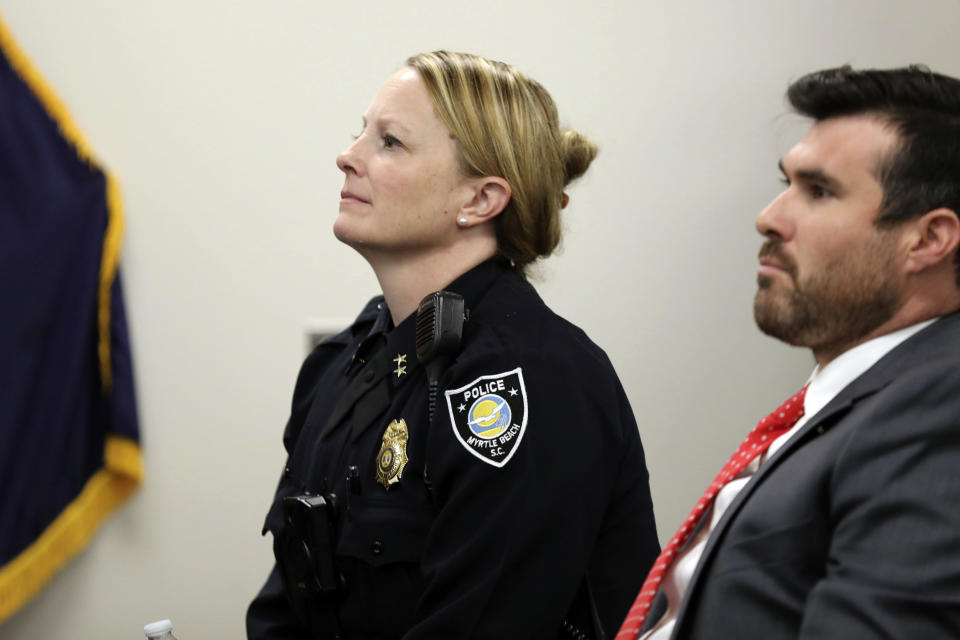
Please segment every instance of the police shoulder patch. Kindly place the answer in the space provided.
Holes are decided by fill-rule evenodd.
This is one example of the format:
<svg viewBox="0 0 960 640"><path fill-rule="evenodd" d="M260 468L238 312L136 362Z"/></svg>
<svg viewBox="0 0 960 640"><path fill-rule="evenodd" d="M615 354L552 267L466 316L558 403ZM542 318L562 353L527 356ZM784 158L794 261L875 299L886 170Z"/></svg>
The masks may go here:
<svg viewBox="0 0 960 640"><path fill-rule="evenodd" d="M515 453L525 432L528 416L527 400L521 367L495 375L481 376L465 386L445 391L445 398L454 434L458 441L472 454L481 460L496 467L503 467Z"/></svg>

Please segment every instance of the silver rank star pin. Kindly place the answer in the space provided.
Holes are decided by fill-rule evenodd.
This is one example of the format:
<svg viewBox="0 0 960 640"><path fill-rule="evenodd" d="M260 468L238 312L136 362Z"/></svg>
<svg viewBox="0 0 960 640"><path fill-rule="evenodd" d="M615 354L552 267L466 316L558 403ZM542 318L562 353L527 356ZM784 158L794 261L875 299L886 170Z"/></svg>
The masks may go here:
<svg viewBox="0 0 960 640"><path fill-rule="evenodd" d="M407 355L398 353L397 357L392 360L398 366L393 371L397 376L398 380L402 375L406 374L406 369Z"/></svg>

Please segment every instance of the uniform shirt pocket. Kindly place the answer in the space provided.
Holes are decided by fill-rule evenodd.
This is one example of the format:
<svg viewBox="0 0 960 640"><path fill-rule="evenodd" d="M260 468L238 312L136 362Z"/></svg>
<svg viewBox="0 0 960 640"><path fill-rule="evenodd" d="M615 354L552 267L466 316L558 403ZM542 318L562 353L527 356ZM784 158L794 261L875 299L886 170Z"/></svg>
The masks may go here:
<svg viewBox="0 0 960 640"><path fill-rule="evenodd" d="M338 547L338 555L355 558L376 567L397 563L419 563L423 554L433 515L403 504L354 500L345 517Z"/></svg>

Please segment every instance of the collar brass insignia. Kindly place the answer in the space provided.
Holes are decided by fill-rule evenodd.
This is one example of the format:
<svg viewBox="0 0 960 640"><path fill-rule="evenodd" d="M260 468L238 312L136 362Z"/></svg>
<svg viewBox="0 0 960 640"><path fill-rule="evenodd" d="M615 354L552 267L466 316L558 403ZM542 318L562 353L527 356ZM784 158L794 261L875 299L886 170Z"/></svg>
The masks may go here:
<svg viewBox="0 0 960 640"><path fill-rule="evenodd" d="M377 457L377 481L387 489L400 480L403 471L408 461L406 450L409 435L406 421L402 419L390 421L382 437L382 445Z"/></svg>
<svg viewBox="0 0 960 640"><path fill-rule="evenodd" d="M403 374L404 376L407 372L406 371L407 355L398 353L397 357L391 360L398 366L393 371L396 375L398 380Z"/></svg>

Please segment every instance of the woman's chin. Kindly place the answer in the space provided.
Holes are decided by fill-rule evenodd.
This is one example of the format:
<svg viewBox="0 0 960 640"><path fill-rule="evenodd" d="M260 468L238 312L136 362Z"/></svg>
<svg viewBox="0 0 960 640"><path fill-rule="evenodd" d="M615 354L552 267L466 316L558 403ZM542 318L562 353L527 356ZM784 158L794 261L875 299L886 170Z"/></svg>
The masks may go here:
<svg viewBox="0 0 960 640"><path fill-rule="evenodd" d="M366 234L361 233L353 224L345 223L341 224L340 218L333 226L334 236L342 243L352 248L362 257L372 264L371 259L376 253L376 243L371 244L371 238Z"/></svg>
<svg viewBox="0 0 960 640"><path fill-rule="evenodd" d="M335 220L332 228L334 236L341 242L350 246L354 246L358 243L362 243L355 221L350 220L349 217L345 216L341 213Z"/></svg>

